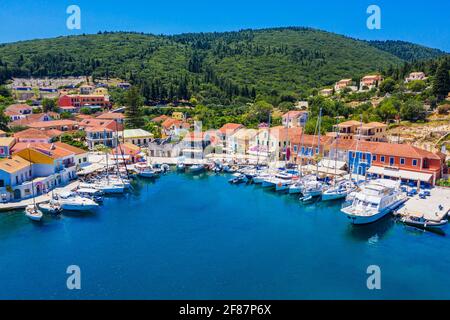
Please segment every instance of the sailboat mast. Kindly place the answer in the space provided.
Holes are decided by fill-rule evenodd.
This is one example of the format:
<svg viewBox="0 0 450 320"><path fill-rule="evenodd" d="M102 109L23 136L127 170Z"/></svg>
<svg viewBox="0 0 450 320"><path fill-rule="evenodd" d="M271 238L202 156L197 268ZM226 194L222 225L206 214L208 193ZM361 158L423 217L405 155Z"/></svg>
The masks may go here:
<svg viewBox="0 0 450 320"><path fill-rule="evenodd" d="M317 145L318 151L317 149L319 155L320 152L320 147L321 129L321 123L322 109L321 107L319 111L318 126L318 147ZM318 164L319 162L317 161L318 159L316 161L316 174L318 177Z"/></svg>

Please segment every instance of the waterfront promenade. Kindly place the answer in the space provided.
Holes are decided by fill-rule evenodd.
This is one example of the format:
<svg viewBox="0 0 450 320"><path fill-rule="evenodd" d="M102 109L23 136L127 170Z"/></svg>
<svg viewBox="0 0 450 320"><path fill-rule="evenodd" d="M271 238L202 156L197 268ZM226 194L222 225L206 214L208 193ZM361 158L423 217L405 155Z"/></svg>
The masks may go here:
<svg viewBox="0 0 450 320"><path fill-rule="evenodd" d="M435 221L439 221L445 218L450 211L450 188L436 187L430 190L430 196L426 197L426 199L421 199L418 194L408 200L401 208L397 210L396 215L403 216L423 217L428 220Z"/></svg>
<svg viewBox="0 0 450 320"><path fill-rule="evenodd" d="M33 204L33 198L30 198L19 201L3 203L0 203L0 211L8 211L12 210L23 209L27 206ZM74 190L78 186L80 182L76 180L62 187L56 188L52 191L56 193L61 192L66 192ZM46 202L50 200L52 192L50 192L45 194L35 197L35 203L38 204Z"/></svg>

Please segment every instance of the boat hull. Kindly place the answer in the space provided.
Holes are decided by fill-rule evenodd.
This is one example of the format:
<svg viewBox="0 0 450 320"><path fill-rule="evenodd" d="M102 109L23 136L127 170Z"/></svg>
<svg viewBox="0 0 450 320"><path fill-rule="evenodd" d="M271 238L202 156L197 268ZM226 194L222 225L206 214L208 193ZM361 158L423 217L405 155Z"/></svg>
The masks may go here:
<svg viewBox="0 0 450 320"><path fill-rule="evenodd" d="M328 201L342 199L346 198L347 194L348 193L340 193L342 194L336 193L323 193L322 196L322 201Z"/></svg>
<svg viewBox="0 0 450 320"><path fill-rule="evenodd" d="M350 220L351 224L357 225L361 225L373 223L379 220L385 216L393 211L405 202L407 200L406 198L397 201L378 213L370 216L364 216L352 214L351 212L346 211L346 208L340 210L347 216L347 218Z"/></svg>
<svg viewBox="0 0 450 320"><path fill-rule="evenodd" d="M61 204L61 208L64 210L71 211L80 211L84 212L85 211L90 211L94 210L99 206L97 205L91 204L87 205L83 205L65 204Z"/></svg>

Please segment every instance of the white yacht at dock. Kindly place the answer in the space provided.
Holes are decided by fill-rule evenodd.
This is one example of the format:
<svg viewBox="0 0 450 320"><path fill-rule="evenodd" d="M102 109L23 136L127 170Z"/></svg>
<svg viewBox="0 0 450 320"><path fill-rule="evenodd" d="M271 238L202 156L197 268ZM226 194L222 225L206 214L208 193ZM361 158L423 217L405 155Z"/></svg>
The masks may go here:
<svg viewBox="0 0 450 320"><path fill-rule="evenodd" d="M354 194L354 198L350 205L344 203L344 207L340 210L348 217L352 224L366 224L374 222L380 219L401 205L407 200L407 196L402 191L400 187L400 183L401 182L387 179L379 179L369 181L360 188L362 189Z"/></svg>

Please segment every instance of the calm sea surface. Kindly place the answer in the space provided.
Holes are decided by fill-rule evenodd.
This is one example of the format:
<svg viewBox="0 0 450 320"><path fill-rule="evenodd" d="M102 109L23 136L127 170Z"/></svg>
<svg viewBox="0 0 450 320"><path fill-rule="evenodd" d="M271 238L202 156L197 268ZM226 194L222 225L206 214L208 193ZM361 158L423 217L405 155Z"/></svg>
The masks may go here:
<svg viewBox="0 0 450 320"><path fill-rule="evenodd" d="M228 176L204 175L196 177L172 173L153 182L140 180L134 192L122 197L107 198L99 210L93 214L63 216L56 218L48 216L40 223L32 223L20 212L0 213L0 298L25 299L297 299L303 299L450 298L450 244L448 237L403 226L389 217L369 226L351 226L340 212L340 202L301 205L297 197L266 191L257 186L231 185L227 183ZM77 264L81 269L81 290L67 290L66 285L66 267ZM366 285L367 275L366 270L369 265L378 265L381 269L381 290L368 290Z"/></svg>

